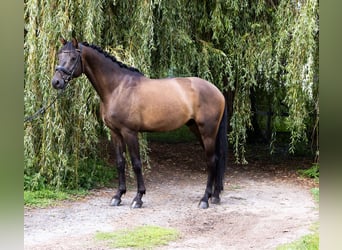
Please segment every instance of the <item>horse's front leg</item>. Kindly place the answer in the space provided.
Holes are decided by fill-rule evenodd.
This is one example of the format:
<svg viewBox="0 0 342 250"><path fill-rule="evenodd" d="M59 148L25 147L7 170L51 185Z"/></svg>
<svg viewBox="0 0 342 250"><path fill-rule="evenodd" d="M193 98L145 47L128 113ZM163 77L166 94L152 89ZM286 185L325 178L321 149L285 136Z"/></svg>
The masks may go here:
<svg viewBox="0 0 342 250"><path fill-rule="evenodd" d="M110 205L115 206L119 206L121 202L121 196L126 193L126 188L125 169L126 161L123 153L125 152L125 145L123 141L123 139L121 135L112 131L111 130L111 135L113 143L115 147L116 158L117 166L119 181L119 185L118 189L116 193L112 198L110 204Z"/></svg>
<svg viewBox="0 0 342 250"><path fill-rule="evenodd" d="M140 157L139 147L138 136L137 132L131 131L127 131L123 133L123 134L126 145L127 144L133 168L137 181L137 194L135 198L133 200L131 206L133 208L141 208L143 203L142 198L146 191L146 190L142 173L142 165Z"/></svg>

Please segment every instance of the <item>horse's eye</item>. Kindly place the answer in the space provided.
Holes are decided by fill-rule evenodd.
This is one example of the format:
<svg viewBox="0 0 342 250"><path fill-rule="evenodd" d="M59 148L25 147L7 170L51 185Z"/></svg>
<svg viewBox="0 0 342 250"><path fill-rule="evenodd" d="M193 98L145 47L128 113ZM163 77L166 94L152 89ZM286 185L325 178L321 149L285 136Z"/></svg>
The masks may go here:
<svg viewBox="0 0 342 250"><path fill-rule="evenodd" d="M76 57L71 57L71 61L75 61L76 59Z"/></svg>

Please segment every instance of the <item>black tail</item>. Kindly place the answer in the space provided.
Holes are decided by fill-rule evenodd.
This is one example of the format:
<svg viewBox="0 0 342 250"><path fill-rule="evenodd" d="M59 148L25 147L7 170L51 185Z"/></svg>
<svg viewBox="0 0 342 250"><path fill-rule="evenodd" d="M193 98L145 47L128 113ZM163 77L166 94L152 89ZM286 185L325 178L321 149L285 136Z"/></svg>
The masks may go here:
<svg viewBox="0 0 342 250"><path fill-rule="evenodd" d="M225 105L224 113L221 120L216 140L215 152L216 156L216 185L218 185L221 191L222 189L223 191L223 183L224 175L227 163L228 150L227 129L228 117L227 110L227 106Z"/></svg>

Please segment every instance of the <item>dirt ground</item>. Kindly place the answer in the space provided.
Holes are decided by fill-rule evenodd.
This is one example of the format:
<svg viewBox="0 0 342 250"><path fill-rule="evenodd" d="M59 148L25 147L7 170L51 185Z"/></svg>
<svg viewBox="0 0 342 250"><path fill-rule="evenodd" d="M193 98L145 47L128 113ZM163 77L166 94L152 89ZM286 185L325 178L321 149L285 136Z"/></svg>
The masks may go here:
<svg viewBox="0 0 342 250"><path fill-rule="evenodd" d="M237 165L232 163L232 156L229 160L229 165L226 173L224 190L221 196L221 205L210 204L210 208L203 210L198 208L198 203L203 194L206 181L206 174L203 153L199 145L195 143L161 144L152 142L150 155L152 170L145 174L147 192L143 199L144 203L142 209L130 209L129 205L135 194L135 180L130 180L129 190L123 198L122 205L118 207L109 207L109 202L115 190L107 188L93 191L83 200L62 202L56 207L41 209L33 209L25 208L24 223L24 249L111 249L103 243L97 241L93 238L96 232L109 232L120 229L125 229L143 225L154 225L175 228L180 232L180 238L166 246L156 248L158 249L272 249L281 244L292 241L311 232L310 228L318 219L318 206L313 200L310 190L316 183L298 176L296 169L310 167L310 159L297 157L289 159L279 155L270 160L259 155L257 146L248 155L249 165Z"/></svg>

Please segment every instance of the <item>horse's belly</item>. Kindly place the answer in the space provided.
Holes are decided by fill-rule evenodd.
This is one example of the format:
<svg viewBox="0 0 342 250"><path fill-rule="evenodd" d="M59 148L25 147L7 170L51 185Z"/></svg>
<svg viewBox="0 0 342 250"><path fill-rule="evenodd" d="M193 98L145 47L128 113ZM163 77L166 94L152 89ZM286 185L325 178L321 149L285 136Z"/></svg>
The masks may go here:
<svg viewBox="0 0 342 250"><path fill-rule="evenodd" d="M191 118L190 111L184 108L174 107L165 107L161 106L151 107L146 109L142 111L141 122L141 130L146 131L168 131L176 129L180 127L186 123Z"/></svg>

